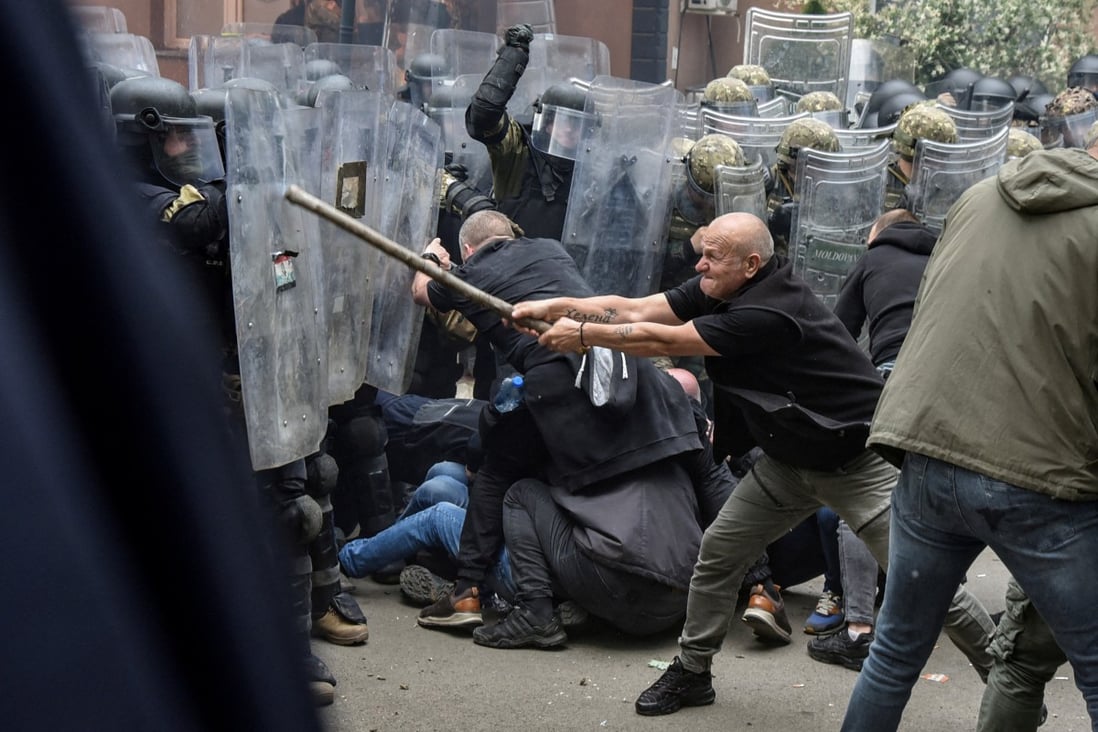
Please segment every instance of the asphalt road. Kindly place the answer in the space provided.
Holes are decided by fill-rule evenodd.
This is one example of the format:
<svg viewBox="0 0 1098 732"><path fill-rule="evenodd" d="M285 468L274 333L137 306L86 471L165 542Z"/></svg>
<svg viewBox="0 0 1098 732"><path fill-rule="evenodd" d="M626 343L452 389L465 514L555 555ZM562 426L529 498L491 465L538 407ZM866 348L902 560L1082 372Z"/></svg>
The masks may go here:
<svg viewBox="0 0 1098 732"><path fill-rule="evenodd" d="M335 704L318 711L329 732L433 731L448 732L571 730L701 730L783 732L797 730L838 730L858 673L810 660L804 648L809 637L798 631L812 610L821 587L819 579L783 592L795 634L793 644L775 648L758 643L747 626L734 620L713 669L717 700L713 706L686 709L666 717L640 717L632 709L636 696L662 673L651 662L669 662L677 652L677 630L639 640L602 627L570 633L569 643L562 650L498 650L474 645L469 631L445 631L421 628L416 623L417 608L403 600L398 587L354 579L356 596L368 617L371 637L366 645L347 648L314 641L315 652L327 662L338 679ZM974 670L943 634L923 673L942 676L941 680L919 680L900 729L923 732L973 730L983 686ZM1040 732L1083 732L1092 729L1070 668L1065 665L1046 691L1050 717ZM1002 610L1006 571L994 555L985 551L969 573L969 587L991 612Z"/></svg>

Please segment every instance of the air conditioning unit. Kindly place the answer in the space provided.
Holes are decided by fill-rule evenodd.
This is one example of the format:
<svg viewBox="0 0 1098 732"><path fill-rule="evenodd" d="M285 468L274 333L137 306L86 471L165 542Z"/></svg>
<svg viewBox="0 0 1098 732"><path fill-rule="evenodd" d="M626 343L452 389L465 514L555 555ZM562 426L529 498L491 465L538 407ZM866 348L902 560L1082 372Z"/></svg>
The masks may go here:
<svg viewBox="0 0 1098 732"><path fill-rule="evenodd" d="M737 6L738 0L686 0L686 4L685 11L690 12L713 14L724 14L733 15L737 13Z"/></svg>

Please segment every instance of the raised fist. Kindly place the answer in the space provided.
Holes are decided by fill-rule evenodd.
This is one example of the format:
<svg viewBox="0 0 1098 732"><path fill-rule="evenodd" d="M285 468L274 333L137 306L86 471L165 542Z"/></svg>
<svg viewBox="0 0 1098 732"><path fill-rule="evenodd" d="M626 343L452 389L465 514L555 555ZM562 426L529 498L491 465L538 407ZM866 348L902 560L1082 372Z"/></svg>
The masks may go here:
<svg viewBox="0 0 1098 732"><path fill-rule="evenodd" d="M534 36L532 28L529 24L519 24L509 27L505 33L505 45L520 48L528 52L530 44Z"/></svg>

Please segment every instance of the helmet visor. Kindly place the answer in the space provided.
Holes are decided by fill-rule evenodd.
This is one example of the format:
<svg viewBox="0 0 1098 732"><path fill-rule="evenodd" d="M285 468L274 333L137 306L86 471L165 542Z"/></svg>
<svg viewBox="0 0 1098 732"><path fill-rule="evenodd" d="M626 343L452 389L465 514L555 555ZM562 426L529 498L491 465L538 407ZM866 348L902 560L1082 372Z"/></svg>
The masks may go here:
<svg viewBox="0 0 1098 732"><path fill-rule="evenodd" d="M1046 143L1061 134L1063 139L1063 147L1075 147L1080 148L1084 146L1084 141L1088 130L1098 119L1098 109L1091 109L1084 112L1063 117L1047 117L1043 124L1042 139Z"/></svg>
<svg viewBox="0 0 1098 732"><path fill-rule="evenodd" d="M150 134L154 165L164 178L177 185L206 183L224 178L225 174L213 121L210 117L189 118L164 118L161 126Z"/></svg>
<svg viewBox="0 0 1098 732"><path fill-rule="evenodd" d="M565 107L560 107L553 105L543 105L534 115L531 132L531 139L534 147L540 151L556 157L575 160L580 146L589 134L592 117L584 112Z"/></svg>

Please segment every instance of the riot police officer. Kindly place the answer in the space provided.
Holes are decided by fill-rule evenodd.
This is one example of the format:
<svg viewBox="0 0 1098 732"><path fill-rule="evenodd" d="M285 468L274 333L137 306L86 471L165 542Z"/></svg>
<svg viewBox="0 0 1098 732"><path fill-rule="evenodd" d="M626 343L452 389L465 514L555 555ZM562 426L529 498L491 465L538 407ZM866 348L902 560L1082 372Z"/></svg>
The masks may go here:
<svg viewBox="0 0 1098 732"><path fill-rule="evenodd" d="M466 111L466 124L469 135L487 146L492 155L493 197L498 203L498 209L520 226L528 237L561 239L578 143L579 128L584 116L585 94L570 84L556 84L545 90L536 102L532 127L528 130L506 112L506 107L528 63L533 32L529 24L510 26L495 62L482 81Z"/></svg>
<svg viewBox="0 0 1098 732"><path fill-rule="evenodd" d="M750 87L744 82L736 78L730 77L719 77L708 82L704 89L700 105L724 114L753 117L758 115L756 98Z"/></svg>
<svg viewBox="0 0 1098 732"><path fill-rule="evenodd" d="M884 209L907 208L906 189L914 175L914 158L918 141L924 139L945 143L955 143L958 139L956 124L950 115L930 102L912 104L903 112L892 135L893 161L889 166L884 205Z"/></svg>

